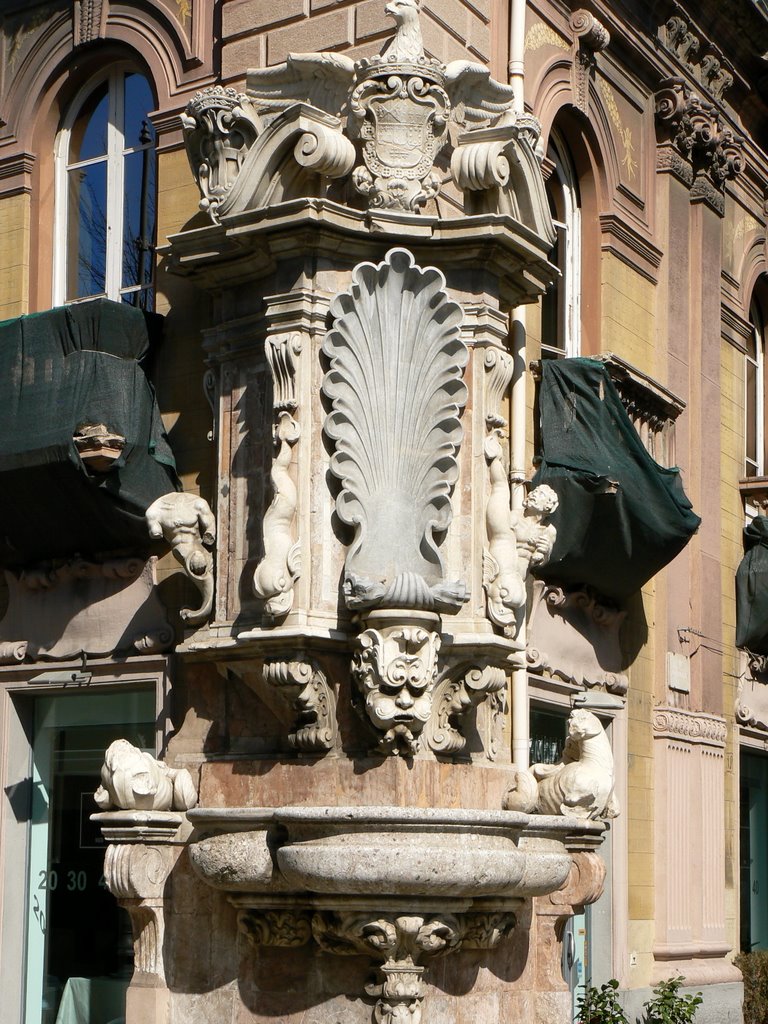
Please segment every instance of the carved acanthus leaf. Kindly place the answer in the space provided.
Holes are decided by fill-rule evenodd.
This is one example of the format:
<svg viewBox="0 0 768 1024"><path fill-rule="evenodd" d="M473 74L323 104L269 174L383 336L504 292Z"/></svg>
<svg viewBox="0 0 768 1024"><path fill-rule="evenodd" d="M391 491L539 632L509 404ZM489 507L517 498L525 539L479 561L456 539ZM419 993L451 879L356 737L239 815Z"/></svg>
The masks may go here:
<svg viewBox="0 0 768 1024"><path fill-rule="evenodd" d="M297 716L294 726L289 735L289 743L298 750L309 752L317 751L324 752L332 749L336 742L337 734L335 694L327 682L324 673L312 661L269 661L264 664L263 673L265 682L276 689L291 706Z"/></svg>
<svg viewBox="0 0 768 1024"><path fill-rule="evenodd" d="M335 504L340 519L354 529L354 538L346 558L344 591L349 608L386 607L456 610L466 598L464 583L446 583L436 535L445 532L451 520L450 493L458 475L456 454L463 435L459 417L468 396L461 376L469 356L459 333L462 311L444 292L445 280L437 268L418 268L410 252L394 248L378 266L365 262L354 268L352 289L336 297L330 307L335 322L322 347L331 364L322 389L333 405L324 429L336 445L330 468L343 485Z"/></svg>
<svg viewBox="0 0 768 1024"><path fill-rule="evenodd" d="M311 917L310 913L305 911L241 910L238 914L238 929L253 946L271 946L293 948L305 945L312 938Z"/></svg>
<svg viewBox="0 0 768 1024"><path fill-rule="evenodd" d="M507 683L504 669L499 667L474 665L466 668L458 676L441 681L436 693L433 713L426 733L428 746L437 753L449 755L457 753L465 747L466 739L460 730L462 721L481 703L493 695L502 691Z"/></svg>

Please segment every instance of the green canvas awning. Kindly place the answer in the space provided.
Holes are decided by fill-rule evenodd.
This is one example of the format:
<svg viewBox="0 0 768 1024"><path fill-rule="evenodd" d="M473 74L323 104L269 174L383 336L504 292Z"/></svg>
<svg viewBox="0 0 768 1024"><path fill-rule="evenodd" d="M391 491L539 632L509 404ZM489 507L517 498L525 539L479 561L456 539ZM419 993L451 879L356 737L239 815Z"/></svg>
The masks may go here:
<svg viewBox="0 0 768 1024"><path fill-rule="evenodd" d="M557 530L557 539L550 560L535 572L541 579L566 585L590 585L603 594L619 601L628 598L680 552L701 523L683 491L679 470L662 467L649 456L631 422L603 362L591 358L544 360L539 392L541 435L541 462L533 483L550 485L559 496L559 508L551 519Z"/></svg>
<svg viewBox="0 0 768 1024"><path fill-rule="evenodd" d="M736 574L736 646L750 651L755 654L768 655L768 518L758 515L743 529L745 552Z"/></svg>
<svg viewBox="0 0 768 1024"><path fill-rule="evenodd" d="M153 339L158 338L163 319L123 304L100 299L0 322L0 565L21 566L47 559L121 551L144 552L150 547L143 513L156 497L181 488L152 387L142 367ZM103 424L113 433L126 439L120 456L106 472L88 472L72 437L86 424Z"/></svg>

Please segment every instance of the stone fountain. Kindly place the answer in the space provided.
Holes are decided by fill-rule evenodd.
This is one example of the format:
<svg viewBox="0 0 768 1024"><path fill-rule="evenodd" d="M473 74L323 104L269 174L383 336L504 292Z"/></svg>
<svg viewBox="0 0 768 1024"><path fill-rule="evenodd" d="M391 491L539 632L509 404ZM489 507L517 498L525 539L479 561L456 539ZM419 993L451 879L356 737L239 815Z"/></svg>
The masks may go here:
<svg viewBox="0 0 768 1024"><path fill-rule="evenodd" d="M598 898L605 870L597 854L613 784L612 763L594 761L581 734L572 735L563 765L527 774L510 766L509 677L526 664L521 630L529 570L552 552L554 496L545 488L513 502L508 469L509 389L516 367L509 344L509 310L539 297L556 272L546 259L555 239L535 149L540 129L534 118L513 112L511 87L493 81L486 67L461 60L445 65L423 52L416 0L393 0L397 33L381 55L354 61L338 53L293 54L280 66L248 71L245 92L217 86L198 93L183 117L189 158L210 223L173 236L163 258L169 271L190 277L212 295L212 324L203 332L219 465L214 600L211 616L176 651L195 707L226 688L249 713L237 719L238 743L211 753L180 729L167 763L199 771L199 806L189 810L188 786L175 779L163 800L114 799L100 818L110 843L107 882L131 910L142 956L129 997L129 1024L139 1020L139 987L163 992L170 1021L179 989L198 1020L223 1019L200 981L192 1002L179 971L170 985L158 950L212 929L223 951L242 936L233 1020L247 1003L249 1021L335 1024L502 1021L523 1013L542 1023L568 1021L568 995L559 970L561 926L574 907ZM237 912L229 931L210 916L211 899L226 900ZM370 981L351 968L341 981L333 962L339 954L378 972ZM288 971L295 982L270 985L271 970ZM142 868L149 849L156 853L154 874ZM451 952L456 971L437 965Z"/></svg>

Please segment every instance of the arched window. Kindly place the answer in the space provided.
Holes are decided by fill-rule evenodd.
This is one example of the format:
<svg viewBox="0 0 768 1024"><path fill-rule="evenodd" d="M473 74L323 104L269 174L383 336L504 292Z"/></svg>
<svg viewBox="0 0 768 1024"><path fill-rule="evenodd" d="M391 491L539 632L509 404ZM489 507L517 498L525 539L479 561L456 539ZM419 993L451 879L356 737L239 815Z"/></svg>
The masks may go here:
<svg viewBox="0 0 768 1024"><path fill-rule="evenodd" d="M56 209L54 277L54 304L59 304L102 295L150 310L154 304L153 280L156 207L156 176L155 135L147 114L156 106L149 83L142 75L124 68L113 69L107 77L81 91L71 106L56 140Z"/></svg>
<svg viewBox="0 0 768 1024"><path fill-rule="evenodd" d="M744 477L764 477L766 470L765 447L765 342L766 334L765 301L767 288L765 282L761 281L755 289L750 305L750 323L752 327L751 335L747 342L745 361L745 450Z"/></svg>
<svg viewBox="0 0 768 1024"><path fill-rule="evenodd" d="M559 268L561 277L550 286L542 301L542 357L578 356L581 347L581 208L577 176L570 154L558 135L553 131L546 156L552 169L546 184L547 193L557 238L550 260Z"/></svg>

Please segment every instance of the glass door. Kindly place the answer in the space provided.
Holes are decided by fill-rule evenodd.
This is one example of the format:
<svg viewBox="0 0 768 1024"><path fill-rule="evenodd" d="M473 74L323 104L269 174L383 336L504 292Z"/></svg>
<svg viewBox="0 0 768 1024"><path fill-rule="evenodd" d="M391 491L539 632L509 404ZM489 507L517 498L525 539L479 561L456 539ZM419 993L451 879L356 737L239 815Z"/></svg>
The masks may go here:
<svg viewBox="0 0 768 1024"><path fill-rule="evenodd" d="M758 754L742 753L741 760L740 804L741 818L740 826L741 896L741 947L744 952L768 949L768 758Z"/></svg>
<svg viewBox="0 0 768 1024"><path fill-rule="evenodd" d="M25 1024L116 1024L124 1019L125 993L132 971L132 942L128 917L105 887L103 872L104 844L99 829L90 822L90 815L98 809L93 800L106 747L120 736L154 754L155 706L154 689L105 694L42 697L35 701L32 759L32 808L29 836Z"/></svg>

